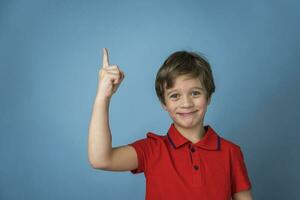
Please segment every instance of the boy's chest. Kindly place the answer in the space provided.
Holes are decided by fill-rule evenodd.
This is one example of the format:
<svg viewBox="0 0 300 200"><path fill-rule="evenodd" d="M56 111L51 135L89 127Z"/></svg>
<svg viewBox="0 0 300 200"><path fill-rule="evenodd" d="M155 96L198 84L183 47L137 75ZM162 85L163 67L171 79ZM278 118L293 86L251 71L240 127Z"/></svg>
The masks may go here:
<svg viewBox="0 0 300 200"><path fill-rule="evenodd" d="M222 191L225 196L230 195L230 159L228 155L224 155L225 152L219 151L209 151L197 147L193 148L186 146L186 148L176 149L162 149L151 161L150 167L147 173L149 184L153 184L165 189L167 191L174 191L180 189L189 192L193 191L198 192L212 190L218 193Z"/></svg>

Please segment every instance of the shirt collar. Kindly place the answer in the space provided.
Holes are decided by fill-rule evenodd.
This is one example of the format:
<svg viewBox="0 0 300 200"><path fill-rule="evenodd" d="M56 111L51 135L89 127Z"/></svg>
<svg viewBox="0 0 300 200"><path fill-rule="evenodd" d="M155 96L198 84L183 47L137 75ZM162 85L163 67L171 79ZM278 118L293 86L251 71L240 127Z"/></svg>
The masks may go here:
<svg viewBox="0 0 300 200"><path fill-rule="evenodd" d="M205 131L205 135L204 136L201 140L194 144L192 145L195 146L208 150L220 150L220 138L214 130L208 125L204 126ZM176 128L174 125L174 123L172 123L168 131L167 136L171 144L175 149L186 143L191 143L188 139L183 136Z"/></svg>

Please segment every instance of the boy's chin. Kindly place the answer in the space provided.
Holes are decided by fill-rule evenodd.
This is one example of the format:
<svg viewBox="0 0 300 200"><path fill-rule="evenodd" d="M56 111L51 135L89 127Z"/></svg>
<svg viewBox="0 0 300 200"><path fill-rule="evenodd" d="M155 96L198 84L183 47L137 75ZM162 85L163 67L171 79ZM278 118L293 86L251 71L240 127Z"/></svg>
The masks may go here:
<svg viewBox="0 0 300 200"><path fill-rule="evenodd" d="M202 124L200 123L202 122L177 122L173 121L174 124L179 127L186 129L191 129L196 127Z"/></svg>

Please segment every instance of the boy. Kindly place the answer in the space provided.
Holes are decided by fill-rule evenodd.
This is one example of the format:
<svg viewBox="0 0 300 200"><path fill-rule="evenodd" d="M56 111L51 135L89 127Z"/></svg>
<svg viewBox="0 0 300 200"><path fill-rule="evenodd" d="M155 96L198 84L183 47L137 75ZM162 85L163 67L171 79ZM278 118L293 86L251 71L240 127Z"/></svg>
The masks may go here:
<svg viewBox="0 0 300 200"><path fill-rule="evenodd" d="M107 49L103 48L103 65L99 72L99 82L89 129L88 148L89 161L95 169L114 171L130 171L134 173L144 172L146 179L146 200L153 200L192 200L196 199L209 200L252 200L251 185L241 150L239 146L221 137L208 125L204 126L203 123L205 114L215 88L212 72L208 62L196 53L183 51L176 52L169 56L157 73L155 86L156 92L162 106L168 113L173 121L166 135L159 135L149 132L146 138L138 140L128 145L112 148L108 114L111 96L115 93L125 76L122 70L116 65L109 65Z"/></svg>

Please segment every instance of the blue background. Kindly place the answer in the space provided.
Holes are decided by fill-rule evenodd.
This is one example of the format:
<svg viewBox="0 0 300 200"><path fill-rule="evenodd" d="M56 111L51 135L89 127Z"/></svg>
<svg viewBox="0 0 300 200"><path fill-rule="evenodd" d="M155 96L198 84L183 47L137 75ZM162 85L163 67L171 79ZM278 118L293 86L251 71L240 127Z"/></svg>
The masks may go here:
<svg viewBox="0 0 300 200"><path fill-rule="evenodd" d="M113 138L113 146L123 145L145 137L148 131L165 134L171 122L169 116L161 107L155 94L154 83L157 70L168 55L177 50L197 51L203 53L212 65L216 86L216 90L206 116L205 124L209 124L222 136L240 145L244 154L253 189L254 199L298 199L300 160L298 154L299 150L300 94L299 86L300 60L299 25L300 1L208 1L85 1L6 1L0 2L0 106L0 200L43 199L145 199L145 179L143 174L133 175L129 172L107 172L93 169L88 162L87 149L88 128L97 87L98 71L102 61L102 47L108 47L110 55L110 63L119 65L126 76L118 91L112 98L110 110L110 122Z"/></svg>

